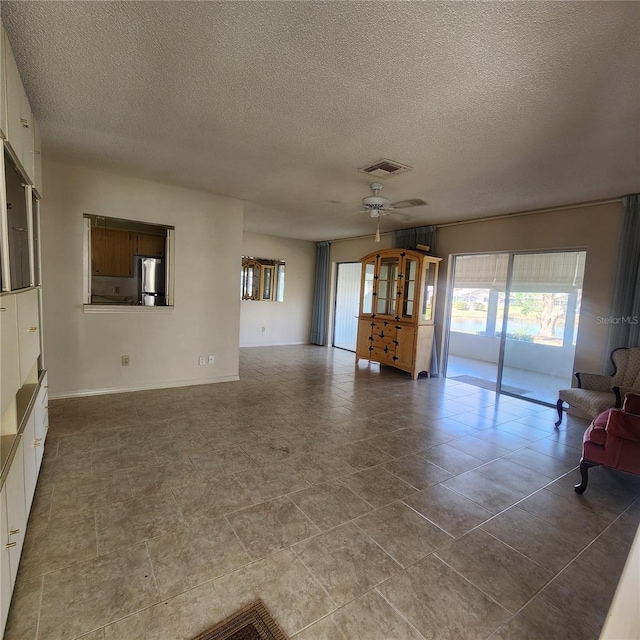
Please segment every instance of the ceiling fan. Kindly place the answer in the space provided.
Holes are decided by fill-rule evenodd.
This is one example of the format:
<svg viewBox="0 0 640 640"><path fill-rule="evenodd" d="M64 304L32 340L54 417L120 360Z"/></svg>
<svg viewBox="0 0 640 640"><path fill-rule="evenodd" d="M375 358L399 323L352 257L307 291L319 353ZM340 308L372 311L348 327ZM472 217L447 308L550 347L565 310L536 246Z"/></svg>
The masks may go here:
<svg viewBox="0 0 640 640"><path fill-rule="evenodd" d="M380 241L380 216L390 216L401 222L407 222L411 220L410 216L397 212L397 209L402 209L419 206L427 205L427 202L421 199L413 199L390 203L389 199L379 194L383 186L381 183L376 182L369 185L374 194L361 199L363 208L359 213L368 213L370 217L377 220L376 238L375 239L376 243Z"/></svg>

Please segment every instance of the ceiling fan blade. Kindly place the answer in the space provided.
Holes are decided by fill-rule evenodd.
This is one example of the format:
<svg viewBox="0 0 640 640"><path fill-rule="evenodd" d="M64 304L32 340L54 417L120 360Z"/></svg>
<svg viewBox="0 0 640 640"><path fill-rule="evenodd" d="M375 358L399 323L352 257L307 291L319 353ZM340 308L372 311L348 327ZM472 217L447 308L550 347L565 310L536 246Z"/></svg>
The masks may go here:
<svg viewBox="0 0 640 640"><path fill-rule="evenodd" d="M390 212L386 215L390 218L397 221L397 222L406 223L414 221L414 218L408 215L397 212Z"/></svg>

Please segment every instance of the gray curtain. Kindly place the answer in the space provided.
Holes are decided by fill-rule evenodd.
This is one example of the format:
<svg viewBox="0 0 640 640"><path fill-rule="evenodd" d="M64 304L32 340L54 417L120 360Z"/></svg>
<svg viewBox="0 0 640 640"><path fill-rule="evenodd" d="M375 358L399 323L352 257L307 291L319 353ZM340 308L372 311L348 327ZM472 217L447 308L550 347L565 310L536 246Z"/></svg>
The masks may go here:
<svg viewBox="0 0 640 640"><path fill-rule="evenodd" d="M610 351L618 347L640 347L640 194L623 196L623 218L618 250L611 318Z"/></svg>
<svg viewBox="0 0 640 640"><path fill-rule="evenodd" d="M392 232L392 242L394 248L415 249L417 244L430 246L429 254L435 255L436 233L436 225L431 225L413 228L396 230Z"/></svg>
<svg viewBox="0 0 640 640"><path fill-rule="evenodd" d="M330 241L322 241L316 243L317 247L316 272L312 315L311 334L310 343L318 345L326 345L327 336L326 327L328 295L329 271L330 265L329 261L330 247Z"/></svg>

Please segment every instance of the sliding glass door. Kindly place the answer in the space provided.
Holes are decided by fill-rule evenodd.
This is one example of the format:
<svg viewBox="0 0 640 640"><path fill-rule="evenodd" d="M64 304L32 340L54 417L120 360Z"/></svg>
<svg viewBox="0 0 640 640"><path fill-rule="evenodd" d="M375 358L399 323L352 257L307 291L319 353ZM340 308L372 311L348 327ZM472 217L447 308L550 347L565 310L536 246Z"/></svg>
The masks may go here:
<svg viewBox="0 0 640 640"><path fill-rule="evenodd" d="M500 345L509 255L500 253L456 256L455 261L451 303L448 348L447 376L458 381L489 389L495 391L498 378L498 365L500 357Z"/></svg>
<svg viewBox="0 0 640 640"><path fill-rule="evenodd" d="M562 252L508 253L455 256L448 345L447 376L471 384L545 403L555 404L558 390L571 385L580 307L585 259L585 251L566 251Z"/></svg>
<svg viewBox="0 0 640 640"><path fill-rule="evenodd" d="M571 382L581 299L585 259L585 251L569 251L519 254L512 255L508 292L500 387L501 391L552 404L556 402L559 389L571 386Z"/></svg>
<svg viewBox="0 0 640 640"><path fill-rule="evenodd" d="M357 336L357 319L359 312L359 301L362 267L361 263L337 263L337 275L334 320L334 327L333 346L355 352Z"/></svg>

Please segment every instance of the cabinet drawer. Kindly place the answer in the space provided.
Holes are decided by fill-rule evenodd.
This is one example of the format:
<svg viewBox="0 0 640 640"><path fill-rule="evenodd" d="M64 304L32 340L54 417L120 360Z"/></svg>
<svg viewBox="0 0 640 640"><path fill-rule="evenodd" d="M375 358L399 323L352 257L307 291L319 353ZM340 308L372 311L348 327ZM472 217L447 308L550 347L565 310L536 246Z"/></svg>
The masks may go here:
<svg viewBox="0 0 640 640"><path fill-rule="evenodd" d="M380 337L373 335L371 341L372 346L383 349L386 347L390 350L395 350L397 341L395 337L386 336Z"/></svg>
<svg viewBox="0 0 640 640"><path fill-rule="evenodd" d="M397 334L397 327L396 323L385 321L377 321L372 323L371 334L380 337L386 336L391 337L395 337Z"/></svg>
<svg viewBox="0 0 640 640"><path fill-rule="evenodd" d="M33 289L22 293L17 294L17 307L18 341L20 369L20 386L24 384L30 372L36 364L40 353L40 335L37 290Z"/></svg>
<svg viewBox="0 0 640 640"><path fill-rule="evenodd" d="M389 349L385 350L382 348L374 347L370 352L370 360L377 361L377 362L393 364L395 355L395 350Z"/></svg>

